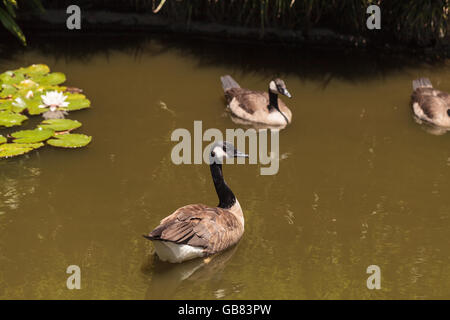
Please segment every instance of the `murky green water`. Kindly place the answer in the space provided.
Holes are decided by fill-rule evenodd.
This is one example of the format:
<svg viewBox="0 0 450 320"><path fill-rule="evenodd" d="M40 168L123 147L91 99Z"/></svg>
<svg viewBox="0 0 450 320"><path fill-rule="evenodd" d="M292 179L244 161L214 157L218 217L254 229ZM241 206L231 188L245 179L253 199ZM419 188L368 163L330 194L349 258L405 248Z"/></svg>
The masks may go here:
<svg viewBox="0 0 450 320"><path fill-rule="evenodd" d="M285 299L450 298L450 135L435 136L426 132L412 120L409 104L412 79L427 75L439 89L450 91L450 67L444 64L436 66L401 63L374 55L363 57L350 54L321 54L240 45L233 47L205 42L152 41L129 44L122 51L118 42L96 39L86 43L80 39L55 46L42 44L0 59L0 71L34 63L47 63L53 70L67 73L69 84L83 88L94 107L70 116L83 122L83 131L95 138L87 149L70 151L48 147L26 156L0 162L0 297L14 299L144 299L148 298L203 299ZM230 72L243 86L264 90L270 77L277 73L285 80L293 97L288 103L294 113L293 123L280 134L281 159L279 174L272 176L260 176L260 165L225 166L225 178L241 203L246 219L246 231L238 246L199 269L198 260L173 267L156 262L151 254L152 244L140 236L154 228L161 219L182 205L199 202L215 206L217 200L207 165L174 165L170 159L172 131L177 128L193 129L193 120L203 120L203 128L237 128L226 113L218 76ZM381 266L381 290L368 290L366 268L373 264ZM67 290L68 265L80 265L82 290ZM94 42L101 47L104 41L111 50L92 48Z"/></svg>

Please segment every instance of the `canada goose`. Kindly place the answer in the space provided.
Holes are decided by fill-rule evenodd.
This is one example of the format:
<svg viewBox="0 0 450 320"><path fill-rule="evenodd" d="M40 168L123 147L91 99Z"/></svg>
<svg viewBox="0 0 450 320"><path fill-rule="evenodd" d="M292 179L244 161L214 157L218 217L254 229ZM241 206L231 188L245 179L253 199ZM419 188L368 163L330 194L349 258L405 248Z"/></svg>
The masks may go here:
<svg viewBox="0 0 450 320"><path fill-rule="evenodd" d="M211 207L201 204L188 205L180 208L162 220L158 226L145 237L153 242L158 257L163 261L177 263L196 258L208 256L224 250L238 242L244 231L244 216L239 203L235 196L224 180L222 172L222 163L225 158L242 157L248 157L247 155L236 150L232 143L220 141L212 144L210 155L210 169L216 192L219 199L219 207Z"/></svg>
<svg viewBox="0 0 450 320"><path fill-rule="evenodd" d="M291 98L291 94L289 93L283 80L277 78L270 81L269 85L268 92L253 91L248 89L241 88L237 82L229 75L221 76L222 85L228 105L228 107L233 114L238 117L253 123L261 123L273 126L285 126L291 122L292 114L288 107L278 97L278 93Z"/></svg>
<svg viewBox="0 0 450 320"><path fill-rule="evenodd" d="M421 78L413 81L412 105L414 114L419 122L423 121L427 123L441 128L450 129L450 95L447 93L433 88L433 87L429 79L425 78Z"/></svg>

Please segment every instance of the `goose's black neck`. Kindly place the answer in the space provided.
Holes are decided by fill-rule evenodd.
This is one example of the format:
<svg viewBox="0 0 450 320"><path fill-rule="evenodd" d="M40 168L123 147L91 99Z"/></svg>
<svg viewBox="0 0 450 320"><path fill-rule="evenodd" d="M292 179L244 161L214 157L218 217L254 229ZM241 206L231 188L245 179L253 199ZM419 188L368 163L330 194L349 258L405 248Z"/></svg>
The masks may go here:
<svg viewBox="0 0 450 320"><path fill-rule="evenodd" d="M211 173L216 191L219 198L219 203L218 207L226 209L231 208L236 202L236 198L232 191L227 185L223 177L222 170L222 164L212 163L210 166Z"/></svg>
<svg viewBox="0 0 450 320"><path fill-rule="evenodd" d="M279 109L278 102L278 96L277 94L272 92L269 87L268 94L269 92L269 107L268 105L269 111L272 108Z"/></svg>

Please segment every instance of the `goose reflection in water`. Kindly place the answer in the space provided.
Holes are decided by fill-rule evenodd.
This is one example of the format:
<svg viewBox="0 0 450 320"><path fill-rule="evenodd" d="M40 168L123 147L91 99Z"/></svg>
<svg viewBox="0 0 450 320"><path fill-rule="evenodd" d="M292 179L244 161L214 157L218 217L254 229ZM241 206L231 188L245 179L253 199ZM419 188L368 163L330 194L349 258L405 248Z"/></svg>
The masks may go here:
<svg viewBox="0 0 450 320"><path fill-rule="evenodd" d="M150 255L148 260L142 268L143 273L151 277L150 283L146 295L146 299L172 299L181 285L187 281L192 282L199 282L219 280L226 266L236 251L238 244L222 252L206 258L199 258L187 261L179 264L175 264L161 261L156 254Z"/></svg>

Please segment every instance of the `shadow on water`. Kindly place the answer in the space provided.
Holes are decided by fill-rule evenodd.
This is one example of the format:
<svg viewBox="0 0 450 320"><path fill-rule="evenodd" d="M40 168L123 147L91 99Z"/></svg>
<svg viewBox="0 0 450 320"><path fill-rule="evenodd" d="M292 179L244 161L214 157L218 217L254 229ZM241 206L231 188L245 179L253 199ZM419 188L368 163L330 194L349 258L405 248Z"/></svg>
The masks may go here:
<svg viewBox="0 0 450 320"><path fill-rule="evenodd" d="M23 47L15 42L11 47L11 41L6 41L7 45L0 43L0 60L11 60L17 55L31 49L58 59L81 61L89 62L92 57L102 53L107 59L112 52L119 51L136 57L161 55L171 51L176 51L197 61L199 67L218 66L228 68L230 73L261 74L268 77L294 75L303 80L312 80L320 82L325 87L333 79L352 82L365 81L384 77L391 73L427 63L440 64L424 57L408 56L401 54L389 54L378 50L366 48L350 48L338 47L331 45L318 47L294 46L281 43L265 44L257 41L253 43L236 40L224 42L220 40L195 36L167 34L145 34L139 33L133 34L113 33L68 35L67 33L48 35L37 35L30 37L28 47Z"/></svg>

